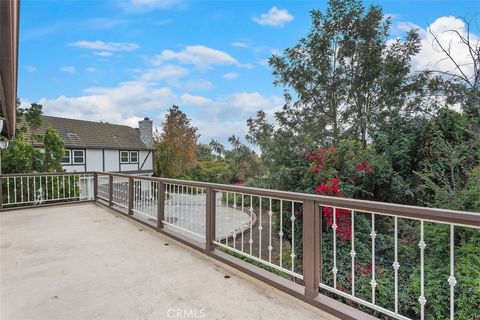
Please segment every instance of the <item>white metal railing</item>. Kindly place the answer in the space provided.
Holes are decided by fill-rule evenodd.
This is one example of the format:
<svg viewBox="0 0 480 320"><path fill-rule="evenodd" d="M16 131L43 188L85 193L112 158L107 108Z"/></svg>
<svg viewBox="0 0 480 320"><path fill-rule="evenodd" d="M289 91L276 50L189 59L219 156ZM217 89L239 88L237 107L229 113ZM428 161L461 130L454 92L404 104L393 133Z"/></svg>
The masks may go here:
<svg viewBox="0 0 480 320"><path fill-rule="evenodd" d="M302 257L301 238L297 239L299 225L296 216L302 215L302 203L291 200L257 196L252 194L223 191L219 189L216 193L216 239L215 244L267 267L272 268L281 272L299 279L303 279L302 270L296 260Z"/></svg>
<svg viewBox="0 0 480 320"><path fill-rule="evenodd" d="M113 176L113 179L111 180L112 184L112 203L120 207L127 208L128 208L129 190L129 178L116 176Z"/></svg>
<svg viewBox="0 0 480 320"><path fill-rule="evenodd" d="M50 174L20 175L16 176L6 175L1 178L1 184L3 201L2 206L6 208L28 206L39 205L51 203L84 200L93 200L94 187L93 174L82 174L73 173L69 174Z"/></svg>
<svg viewBox="0 0 480 320"><path fill-rule="evenodd" d="M133 183L133 204L132 209L134 215L141 215L149 219L157 220L157 206L158 186L158 182L151 181L139 179L132 179Z"/></svg>
<svg viewBox="0 0 480 320"><path fill-rule="evenodd" d="M206 189L179 184L167 183L165 185L165 210L164 219L162 223L169 227L171 227L186 236L192 236L201 240L205 239L206 204L205 195Z"/></svg>
<svg viewBox="0 0 480 320"><path fill-rule="evenodd" d="M426 293L425 267L426 263L425 252L428 245L428 239L425 232L425 224L443 226L448 229L449 239L445 245L449 247L449 260L444 262L449 265L449 273L443 280L450 286L449 309L445 311L444 318L455 319L455 289L457 282L455 275L455 235L456 228L469 229L473 232L480 232L480 228L439 221L426 220L417 218L406 218L375 211L359 211L344 206L340 207L320 206L320 211L323 216L324 226L328 230L323 235L322 248L328 247L328 252L324 249L322 253L324 257L331 253L332 261L328 267L324 262L319 287L324 290L365 306L396 319L423 319L427 318L426 307L429 299ZM402 306L407 301L401 301L399 297L399 273L402 268L402 263L399 259L399 252L401 248L399 244L399 220L409 226L409 230L418 230L418 234L402 234L409 239L418 239L417 246L417 256L409 256L410 262L418 260L418 266L409 268L407 277L409 277L418 270L419 275L418 302L418 314L411 310L410 306ZM376 270L382 270L383 266L379 266L378 259L385 259L386 249L390 249L393 254L389 265L393 271L384 272L383 278L393 281L393 290L390 295L394 306L381 305L376 298L379 284ZM377 240L379 223L383 230L391 228L391 234L386 236L394 239L392 246L382 249L382 256L378 256ZM369 276L370 295L369 299L365 294L365 281L362 289L363 293L358 293L359 289L355 281ZM370 240L370 249L368 254L365 253L366 244L364 240L362 245L363 257L357 251L357 242L367 234ZM359 269L359 265L370 259L367 272L362 273ZM338 285L339 274L342 274L342 279L347 278L350 286ZM365 221L370 222L370 226L367 230ZM429 292L434 295L435 289L430 288ZM341 227L343 228L341 235L338 234ZM351 264L346 264L347 256ZM383 247L387 241L383 238ZM338 263L340 258L343 263ZM358 219L362 220L359 225Z"/></svg>
<svg viewBox="0 0 480 320"><path fill-rule="evenodd" d="M110 189L109 181L109 177L108 175L104 175L98 174L97 177L98 182L97 183L97 197L103 200L108 201L109 199L109 187Z"/></svg>

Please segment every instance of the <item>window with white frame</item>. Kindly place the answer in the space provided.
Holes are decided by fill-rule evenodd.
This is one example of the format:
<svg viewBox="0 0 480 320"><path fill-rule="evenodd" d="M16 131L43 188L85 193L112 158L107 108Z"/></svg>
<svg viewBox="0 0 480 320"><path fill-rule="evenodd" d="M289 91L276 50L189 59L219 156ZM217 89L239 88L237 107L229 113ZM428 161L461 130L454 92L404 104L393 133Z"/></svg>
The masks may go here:
<svg viewBox="0 0 480 320"><path fill-rule="evenodd" d="M85 150L73 150L73 164L84 164L85 162Z"/></svg>
<svg viewBox="0 0 480 320"><path fill-rule="evenodd" d="M130 163L138 163L138 151L130 151Z"/></svg>
<svg viewBox="0 0 480 320"><path fill-rule="evenodd" d="M120 162L123 163L129 163L129 151L121 151L120 154Z"/></svg>
<svg viewBox="0 0 480 320"><path fill-rule="evenodd" d="M71 150L65 150L65 154L63 158L61 163L64 164L71 164Z"/></svg>

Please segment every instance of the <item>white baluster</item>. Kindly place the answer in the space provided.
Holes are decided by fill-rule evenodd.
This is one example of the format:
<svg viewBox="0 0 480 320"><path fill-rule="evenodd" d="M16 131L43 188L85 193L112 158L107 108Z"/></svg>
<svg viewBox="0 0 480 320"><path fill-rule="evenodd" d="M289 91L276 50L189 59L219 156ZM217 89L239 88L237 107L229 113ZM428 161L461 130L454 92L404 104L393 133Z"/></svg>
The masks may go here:
<svg viewBox="0 0 480 320"><path fill-rule="evenodd" d="M395 300L395 314L398 314L398 271L400 266L398 260L398 217L395 216L394 219L394 262L393 264L394 272Z"/></svg>
<svg viewBox="0 0 480 320"><path fill-rule="evenodd" d="M17 185L16 180L18 179L14 178L14 203L17 203L18 199L17 201Z"/></svg>
<svg viewBox="0 0 480 320"><path fill-rule="evenodd" d="M337 224L336 221L337 221L336 216L336 212L337 208L333 208L333 222L332 226L333 234L333 266L332 270L333 276L334 288L336 289L337 276L338 268L337 270L336 251L336 242L337 244L336 237Z"/></svg>
<svg viewBox="0 0 480 320"><path fill-rule="evenodd" d="M262 256L262 228L263 230L262 221L262 197L259 197L259 224L258 228L259 232L259 254L258 256L261 260Z"/></svg>
<svg viewBox="0 0 480 320"><path fill-rule="evenodd" d="M292 231L291 233L292 243L291 262L291 271L294 272L295 253L295 223L294 225L295 219L295 215L294 211L295 205L294 201L291 202L292 207L291 214L291 227Z"/></svg>
<svg viewBox="0 0 480 320"><path fill-rule="evenodd" d="M351 280L351 291L352 296L355 296L355 258L356 254L355 249L355 235L354 231L355 219L355 214L354 210L351 210L351 226L352 230L351 235L351 250L350 254L351 258L351 273L352 271Z"/></svg>
<svg viewBox="0 0 480 320"><path fill-rule="evenodd" d="M250 195L250 209L249 207L250 215L250 221L249 244L249 254L252 255L252 249L253 241L252 237L253 219L253 197L254 196Z"/></svg>
<svg viewBox="0 0 480 320"><path fill-rule="evenodd" d="M422 219L420 222L420 241L418 245L420 249L420 254L421 266L420 273L421 277L420 282L420 295L419 300L418 298L421 308L421 320L425 319L424 318L425 305L427 300L426 299L424 295L424 253L426 245L426 244L424 240L424 222Z"/></svg>
<svg viewBox="0 0 480 320"><path fill-rule="evenodd" d="M23 204L24 200L24 196L23 183L23 177L20 177L20 181L21 187L20 185L21 193L21 201Z"/></svg>
<svg viewBox="0 0 480 320"><path fill-rule="evenodd" d="M370 234L372 241L371 247L372 253L372 259L371 263L372 267L372 279L370 283L370 284L372 288L372 303L375 304L375 293L377 284L375 276L376 267L375 262L375 241L377 233L376 234L375 227L375 214L372 213L371 228L371 234Z"/></svg>
<svg viewBox="0 0 480 320"><path fill-rule="evenodd" d="M454 229L454 224L450 225L450 275L448 279L448 282L450 286L450 320L454 320L455 310L455 299L454 295L455 291L455 287L457 283L454 273L455 260L454 257L454 236L455 238Z"/></svg>
<svg viewBox="0 0 480 320"><path fill-rule="evenodd" d="M273 213L272 208L272 198L269 198L269 213L268 211L269 219L269 244L268 248L269 256L269 263L273 262L272 261L272 248L273 250L272 243L272 217Z"/></svg>
<svg viewBox="0 0 480 320"><path fill-rule="evenodd" d="M283 229L283 200L280 200L280 227L279 238L280 236L279 243L279 247L280 245L279 252L279 265L282 269L283 263L283 234L284 236Z"/></svg>
<svg viewBox="0 0 480 320"><path fill-rule="evenodd" d="M27 196L28 202L32 202L31 199L30 194L31 196L30 187L30 182L32 177L29 176L27 179L27 194L28 194ZM0 187L1 189L1 185Z"/></svg>
<svg viewBox="0 0 480 320"><path fill-rule="evenodd" d="M235 192L234 195L234 200L233 204L234 214L234 225L233 242L233 246L234 250L236 248L236 244L237 228L236 229L237 223L236 224L237 219L236 217L237 213L236 210L237 206L236 203L236 199L237 197Z"/></svg>

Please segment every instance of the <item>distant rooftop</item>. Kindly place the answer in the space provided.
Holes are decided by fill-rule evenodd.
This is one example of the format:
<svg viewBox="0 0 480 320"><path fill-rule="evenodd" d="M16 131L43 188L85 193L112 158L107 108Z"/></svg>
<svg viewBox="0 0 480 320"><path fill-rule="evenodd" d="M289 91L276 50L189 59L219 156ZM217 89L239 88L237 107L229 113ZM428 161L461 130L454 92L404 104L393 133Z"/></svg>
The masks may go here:
<svg viewBox="0 0 480 320"><path fill-rule="evenodd" d="M139 130L125 125L121 125L57 117L49 116L43 116L43 122L42 127L35 134L43 136L48 127L52 127L57 131L64 142L66 147L79 148L77 147L90 148L119 149L132 149L147 150L151 149L140 140ZM27 128L26 137L30 139L32 132L25 120L22 119L18 126ZM43 146L42 141L36 141L35 146Z"/></svg>

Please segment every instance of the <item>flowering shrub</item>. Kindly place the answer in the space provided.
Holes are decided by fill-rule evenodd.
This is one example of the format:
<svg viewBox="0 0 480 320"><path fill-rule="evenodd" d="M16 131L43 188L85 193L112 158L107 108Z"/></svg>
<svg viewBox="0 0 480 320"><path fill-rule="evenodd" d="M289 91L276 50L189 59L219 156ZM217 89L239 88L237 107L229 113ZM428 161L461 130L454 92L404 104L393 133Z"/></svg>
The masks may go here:
<svg viewBox="0 0 480 320"><path fill-rule="evenodd" d="M340 192L339 185L338 186L339 180L337 177L330 179L328 183L322 183L315 188L315 193L322 195L338 197L342 197L343 196Z"/></svg>
<svg viewBox="0 0 480 320"><path fill-rule="evenodd" d="M345 209L336 209L335 215L337 228L336 233L340 241L350 241L352 234L352 228L350 218L351 214L351 210ZM327 226L330 227L333 225L333 208L329 207L323 207L322 210L323 217L326 222Z"/></svg>
<svg viewBox="0 0 480 320"><path fill-rule="evenodd" d="M351 239L352 231L351 225L350 218L351 211L346 209L335 209L335 222L337 226L336 232L338 237L341 241L347 241ZM315 188L315 193L322 195L332 196L337 197L342 197L343 195L340 191L339 184L340 180L335 177L330 179L329 179L328 183L322 183ZM333 211L334 209L331 207L323 207L322 210L323 217L328 227L330 227L334 224Z"/></svg>
<svg viewBox="0 0 480 320"><path fill-rule="evenodd" d="M319 164L312 166L309 168L309 172L313 173L317 173L318 172L322 169L324 168L324 164L323 163L319 163Z"/></svg>
<svg viewBox="0 0 480 320"><path fill-rule="evenodd" d="M369 164L367 160L363 160L361 163L357 164L357 168L358 172L374 173L373 172L373 167Z"/></svg>
<svg viewBox="0 0 480 320"><path fill-rule="evenodd" d="M337 150L335 146L331 146L331 147L322 148L318 150L314 151L307 152L306 156L306 160L310 163L317 162L321 162L328 163L336 159L335 158L334 156Z"/></svg>

